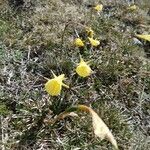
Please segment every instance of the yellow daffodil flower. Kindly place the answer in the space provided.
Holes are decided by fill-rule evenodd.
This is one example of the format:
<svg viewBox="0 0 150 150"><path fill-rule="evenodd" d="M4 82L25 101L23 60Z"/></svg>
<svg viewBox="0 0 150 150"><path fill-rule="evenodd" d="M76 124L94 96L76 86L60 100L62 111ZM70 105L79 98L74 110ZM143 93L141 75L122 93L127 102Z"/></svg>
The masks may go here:
<svg viewBox="0 0 150 150"><path fill-rule="evenodd" d="M137 9L137 6L135 5L131 5L133 6L129 6L128 9L128 10L132 10L132 11Z"/></svg>
<svg viewBox="0 0 150 150"><path fill-rule="evenodd" d="M84 45L83 41L79 38L76 38L74 42L75 46L79 47L83 47Z"/></svg>
<svg viewBox="0 0 150 150"><path fill-rule="evenodd" d="M95 10L98 12L102 11L103 7L103 5L101 4L99 4L95 6L94 9Z"/></svg>
<svg viewBox="0 0 150 150"><path fill-rule="evenodd" d="M80 57L80 62L77 67L76 70L77 74L82 77L86 77L91 75L90 74L92 73L92 71L89 65L88 66L88 62L86 62L81 58Z"/></svg>
<svg viewBox="0 0 150 150"><path fill-rule="evenodd" d="M60 93L62 89L62 85L63 86L67 88L69 88L69 86L68 86L62 82L65 78L63 77L66 75L62 74L58 76L56 76L52 71L54 78L53 79L49 79L45 85L45 88L48 93L53 96L58 96Z"/></svg>
<svg viewBox="0 0 150 150"><path fill-rule="evenodd" d="M93 38L88 37L89 40L91 45L95 47L96 47L101 43L97 40L94 40Z"/></svg>
<svg viewBox="0 0 150 150"><path fill-rule="evenodd" d="M93 38L94 32L91 28L86 28L86 31L89 37L92 38Z"/></svg>
<svg viewBox="0 0 150 150"><path fill-rule="evenodd" d="M143 35L145 34L142 35L138 34L135 36L139 38L150 42L150 34L148 35L149 34L145 35L147 34Z"/></svg>

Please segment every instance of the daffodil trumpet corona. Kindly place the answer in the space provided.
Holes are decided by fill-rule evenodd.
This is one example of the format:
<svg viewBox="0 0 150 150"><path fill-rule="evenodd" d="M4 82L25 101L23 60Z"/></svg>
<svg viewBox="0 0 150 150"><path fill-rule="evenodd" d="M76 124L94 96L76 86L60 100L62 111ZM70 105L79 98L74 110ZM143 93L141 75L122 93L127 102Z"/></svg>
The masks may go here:
<svg viewBox="0 0 150 150"><path fill-rule="evenodd" d="M99 4L95 6L94 9L95 10L98 12L102 11L103 7L103 5L101 4Z"/></svg>
<svg viewBox="0 0 150 150"><path fill-rule="evenodd" d="M81 59L80 57L80 62L76 68L76 72L79 76L84 77L90 76L92 72L92 71L89 65L89 62L85 62L82 57Z"/></svg>
<svg viewBox="0 0 150 150"><path fill-rule="evenodd" d="M83 41L79 38L76 38L74 41L74 45L78 47L83 47L84 45Z"/></svg>
<svg viewBox="0 0 150 150"><path fill-rule="evenodd" d="M45 90L52 96L57 96L61 93L62 87L63 86L67 88L69 88L69 86L68 86L61 81L65 80L64 74L62 74L58 76L56 76L52 71L52 73L54 77L53 79L49 79L46 83L45 86Z"/></svg>
<svg viewBox="0 0 150 150"><path fill-rule="evenodd" d="M89 40L91 45L95 47L96 47L101 44L100 43L98 40L88 37Z"/></svg>
<svg viewBox="0 0 150 150"><path fill-rule="evenodd" d="M82 111L90 114L92 118L92 122L94 133L95 135L101 139L101 140L106 139L111 142L115 149L118 150L118 146L116 141L114 137L111 132L107 126L104 122L93 109L84 105L76 105L78 106L73 106L67 109L56 117L53 122L54 124L57 121L61 120L59 119L64 119L66 117L71 115L69 114L76 111L79 112L77 111Z"/></svg>

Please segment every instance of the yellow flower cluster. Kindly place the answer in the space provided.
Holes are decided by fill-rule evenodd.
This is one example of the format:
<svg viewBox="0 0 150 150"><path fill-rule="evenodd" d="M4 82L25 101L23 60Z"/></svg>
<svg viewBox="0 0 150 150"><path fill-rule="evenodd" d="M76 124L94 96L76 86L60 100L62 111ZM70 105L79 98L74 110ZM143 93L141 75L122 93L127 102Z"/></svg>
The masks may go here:
<svg viewBox="0 0 150 150"><path fill-rule="evenodd" d="M56 76L52 71L54 78L48 80L45 85L45 90L52 96L57 96L61 93L62 87L63 86L67 88L69 88L70 87L63 83L63 80L65 80L64 74L62 74L58 76ZM85 62L82 57L81 59L80 57L80 62L77 64L76 69L75 68L77 74L82 77L87 77L91 75L92 74L92 70L89 65L89 62ZM90 46L97 47L99 44L100 46L100 41L97 40L93 38L94 36L94 32L90 27L86 27L87 38L89 42L92 45ZM74 40L74 44L75 46L81 48L79 47L83 47L85 46L85 42L79 37ZM97 5L92 8L98 12L102 11L103 7L102 3Z"/></svg>
<svg viewBox="0 0 150 150"><path fill-rule="evenodd" d="M52 72L54 77L53 79L49 79L46 83L45 86L45 90L52 96L57 96L61 93L62 87L63 86L67 88L69 88L69 86L68 86L61 81L65 80L65 76L66 75L62 74L58 76L57 76ZM88 62L86 62L82 59L84 58L80 58L80 62L77 66L76 68L76 72L79 76L84 77L90 76L92 72L92 71L89 65L88 66Z"/></svg>
<svg viewBox="0 0 150 150"><path fill-rule="evenodd" d="M86 31L88 36L89 44L90 42L91 46L96 47L99 45L100 45L100 41L97 40L93 38L94 34L94 31L90 28L86 28ZM74 41L74 45L77 47L84 47L84 45L85 45L83 40L82 39L78 37L78 39L77 37Z"/></svg>
<svg viewBox="0 0 150 150"><path fill-rule="evenodd" d="M107 126L94 110L84 105L76 105L78 106L74 106L71 108L66 110L58 115L53 121L54 124L57 120L59 120L65 118L65 117L70 115L71 112L76 111L82 111L86 112L90 114L92 118L92 123L95 135L103 140L105 138L107 138L112 144L115 148L116 149L118 149L118 146L116 141L114 137L111 132ZM65 75L63 74L56 76L52 71L53 77L54 78L48 80L45 85L45 89L49 95L50 94L52 96L56 96L60 95L63 86L64 87L68 88L70 87L62 82L65 80ZM79 76L84 78L90 76L92 73L93 72L89 64L90 61L84 61L84 59L80 57L80 61L76 66L75 70L76 72ZM88 44L90 44L92 48L97 46L100 45L100 41L95 39L94 38L94 31L90 28L87 27L86 29L87 37ZM83 41L77 34L78 37L74 40L74 45L77 47L81 48L85 46L86 45L85 42L87 40ZM103 5L102 4L98 4L91 9L93 9L97 12L98 12L102 11L103 7ZM139 38L150 41L150 39L149 35L135 35ZM133 6L129 8L133 10L137 8L134 6Z"/></svg>

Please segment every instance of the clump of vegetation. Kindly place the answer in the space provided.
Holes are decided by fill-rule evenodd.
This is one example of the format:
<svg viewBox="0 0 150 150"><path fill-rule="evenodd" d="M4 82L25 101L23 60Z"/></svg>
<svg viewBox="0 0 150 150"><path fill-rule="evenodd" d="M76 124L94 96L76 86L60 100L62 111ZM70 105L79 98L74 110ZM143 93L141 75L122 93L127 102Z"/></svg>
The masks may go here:
<svg viewBox="0 0 150 150"><path fill-rule="evenodd" d="M149 131L150 70L149 51L149 19L147 6L143 5L133 4L129 5L122 2L88 1L48 0L42 1L38 0L21 1L14 0L7 2L1 2L0 11L0 65L1 69L0 76L0 92L1 100L0 104L1 124L1 141L2 149L88 149L112 149L112 145L106 140L102 141L94 135L91 124L94 115L98 118L95 111L109 128L117 142L119 149L148 149L149 145L148 141ZM85 113L78 112L78 106L86 106L87 110L92 114L92 118ZM77 110L78 114L71 113ZM66 78L63 84L64 77L64 73ZM118 147L110 140L116 148ZM64 86L68 88L61 88Z"/></svg>

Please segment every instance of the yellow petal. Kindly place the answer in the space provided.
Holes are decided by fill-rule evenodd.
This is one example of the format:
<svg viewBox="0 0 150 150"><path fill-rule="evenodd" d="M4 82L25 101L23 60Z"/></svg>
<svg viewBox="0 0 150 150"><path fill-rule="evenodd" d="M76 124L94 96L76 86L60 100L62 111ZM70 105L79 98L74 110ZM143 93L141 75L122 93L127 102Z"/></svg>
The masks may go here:
<svg viewBox="0 0 150 150"><path fill-rule="evenodd" d="M60 82L55 79L52 79L48 80L49 81L45 84L45 88L48 93L53 96L56 96L60 94L62 88L62 84L60 84Z"/></svg>
<svg viewBox="0 0 150 150"><path fill-rule="evenodd" d="M51 70L52 73L55 79L57 77L53 71Z"/></svg>
<svg viewBox="0 0 150 150"><path fill-rule="evenodd" d="M150 42L150 34L148 35L142 35L138 34L135 36L139 38Z"/></svg>
<svg viewBox="0 0 150 150"><path fill-rule="evenodd" d="M84 45L83 41L79 38L76 38L74 42L75 46L79 47L83 47Z"/></svg>
<svg viewBox="0 0 150 150"><path fill-rule="evenodd" d="M56 80L60 82L61 82L65 79L64 76L66 75L62 74L60 75L55 77Z"/></svg>
<svg viewBox="0 0 150 150"><path fill-rule="evenodd" d="M100 11L102 11L103 7L103 5L101 4L99 4L95 6L94 9L99 12Z"/></svg>
<svg viewBox="0 0 150 150"><path fill-rule="evenodd" d="M94 40L93 38L88 37L89 40L91 45L95 47L96 47L101 43L97 40Z"/></svg>
<svg viewBox="0 0 150 150"><path fill-rule="evenodd" d="M67 87L65 88L69 88L69 86L63 83L62 82L62 86Z"/></svg>

